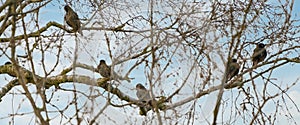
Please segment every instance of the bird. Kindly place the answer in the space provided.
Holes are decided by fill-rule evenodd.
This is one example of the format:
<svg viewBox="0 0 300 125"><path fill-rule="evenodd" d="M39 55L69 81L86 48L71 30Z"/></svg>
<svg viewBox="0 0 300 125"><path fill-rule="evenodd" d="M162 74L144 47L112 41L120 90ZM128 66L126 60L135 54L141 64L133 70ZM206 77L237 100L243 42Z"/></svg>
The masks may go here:
<svg viewBox="0 0 300 125"><path fill-rule="evenodd" d="M227 74L227 81L231 80L234 76L238 75L240 66L239 65L237 62L237 59L231 59L231 61L229 63L227 72L226 76Z"/></svg>
<svg viewBox="0 0 300 125"><path fill-rule="evenodd" d="M65 16L64 18L66 22L69 26L73 28L72 30L75 32L82 32L80 31L81 29L81 23L76 12L69 6L67 5L65 5L64 9L66 12Z"/></svg>
<svg viewBox="0 0 300 125"><path fill-rule="evenodd" d="M105 61L106 60L100 60L99 65L98 64L97 69L101 76L106 78L110 78L116 80L125 80L129 82L130 82L130 78L126 77L124 78L118 75L116 72L112 71L111 66L108 66Z"/></svg>
<svg viewBox="0 0 300 125"><path fill-rule="evenodd" d="M140 83L139 82L136 86L136 91L137 89L136 96L138 97L139 101L143 103L143 106L140 106L140 114L142 115L146 115L147 113L147 111L151 110L152 104L152 99L148 90Z"/></svg>
<svg viewBox="0 0 300 125"><path fill-rule="evenodd" d="M98 71L102 77L110 78L111 74L111 67L106 64L105 60L100 60L100 62L98 66L97 67Z"/></svg>
<svg viewBox="0 0 300 125"><path fill-rule="evenodd" d="M152 100L148 90L140 83L139 82L136 86L136 90L137 90L136 94L138 98L141 102L147 103Z"/></svg>
<svg viewBox="0 0 300 125"><path fill-rule="evenodd" d="M266 57L267 56L267 52L265 48L264 49L265 45L266 44L260 43L259 43L256 48L255 48L252 56L253 66L256 66L258 63L263 61Z"/></svg>

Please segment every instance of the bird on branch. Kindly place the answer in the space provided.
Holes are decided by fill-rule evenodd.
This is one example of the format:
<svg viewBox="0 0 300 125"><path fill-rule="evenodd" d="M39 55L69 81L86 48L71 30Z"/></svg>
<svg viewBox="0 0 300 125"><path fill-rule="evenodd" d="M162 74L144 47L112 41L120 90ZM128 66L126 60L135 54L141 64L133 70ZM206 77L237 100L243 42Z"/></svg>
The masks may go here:
<svg viewBox="0 0 300 125"><path fill-rule="evenodd" d="M265 44L261 43L259 43L256 48L255 48L252 56L253 66L255 66L260 62L261 62L266 58L267 54L267 52L265 48Z"/></svg>
<svg viewBox="0 0 300 125"><path fill-rule="evenodd" d="M237 59L232 59L229 63L227 72L226 76L227 74L227 81L231 80L234 76L238 75L240 66L239 65L237 62Z"/></svg>
<svg viewBox="0 0 300 125"><path fill-rule="evenodd" d="M66 12L65 16L64 18L66 22L69 26L73 28L72 30L75 32L80 32L78 33L82 34L81 31L81 23L77 14L70 6L66 5L65 5L64 9Z"/></svg>
<svg viewBox="0 0 300 125"><path fill-rule="evenodd" d="M122 77L112 70L111 66L108 66L105 61L106 60L100 60L100 62L98 66L97 65L98 74L99 72L101 76L107 78L109 78L115 80L127 80L125 81L130 82L130 78L126 77Z"/></svg>
<svg viewBox="0 0 300 125"><path fill-rule="evenodd" d="M136 86L136 91L137 89L136 96L138 97L139 101L143 103L143 106L140 106L140 115L147 115L147 113L150 109L151 111L152 105L152 99L148 90L140 83L139 82Z"/></svg>

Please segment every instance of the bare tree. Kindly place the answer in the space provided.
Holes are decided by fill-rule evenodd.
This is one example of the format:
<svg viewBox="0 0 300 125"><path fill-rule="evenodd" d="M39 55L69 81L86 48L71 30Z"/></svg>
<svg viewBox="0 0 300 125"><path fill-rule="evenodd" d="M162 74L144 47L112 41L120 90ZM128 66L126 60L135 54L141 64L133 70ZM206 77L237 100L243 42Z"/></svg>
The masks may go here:
<svg viewBox="0 0 300 125"><path fill-rule="evenodd" d="M284 0L264 1L254 0L244 1L240 0L226 1L219 0L209 1L197 1L193 0L179 1L128 1L90 0L86 1L74 0L57 1L53 0L1 0L0 19L1 62L0 71L2 79L0 93L1 106L0 123L19 124L126 124L257 124L271 124L282 123L297 124L300 110L297 103L291 95L299 85L299 76L296 70L287 82L280 74L288 72L283 68L290 68L299 69L300 58L299 29L299 22L295 8L294 0ZM70 27L72 17L65 23L64 18L66 13L64 9L65 5L80 18L76 22L77 31ZM253 51L260 43L264 44L268 55L254 64L252 61L259 51ZM137 95L143 100L137 99L135 86L139 83L143 85L142 89L143 93L147 93L147 101L145 102L142 94ZM108 65L100 66L100 60L104 61ZM237 64L232 64L232 60L237 59ZM238 74L232 75L232 71L236 72L238 68Z"/></svg>

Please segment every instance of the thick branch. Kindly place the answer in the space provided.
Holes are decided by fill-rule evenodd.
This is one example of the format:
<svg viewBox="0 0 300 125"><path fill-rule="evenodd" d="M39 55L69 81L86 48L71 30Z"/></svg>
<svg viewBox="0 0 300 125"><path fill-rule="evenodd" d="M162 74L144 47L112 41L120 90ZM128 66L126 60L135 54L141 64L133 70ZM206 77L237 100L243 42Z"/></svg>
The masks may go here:
<svg viewBox="0 0 300 125"><path fill-rule="evenodd" d="M1 89L0 94L0 103L2 100L1 101L2 97L6 95L6 93L7 93L14 87L18 85L19 85L18 80L19 79L15 79L11 81Z"/></svg>
<svg viewBox="0 0 300 125"><path fill-rule="evenodd" d="M64 30L68 32L68 33L72 33L74 32L70 30L65 27L65 26L53 21L52 21L48 23L47 23L45 27L40 28L38 31L33 32L29 34L27 34L28 39L30 37L39 37L41 34L42 33L46 31L48 31L46 30L52 26L54 26ZM20 35L13 38L16 40L20 40L25 38L25 35ZM0 42L9 42L11 38L0 38Z"/></svg>
<svg viewBox="0 0 300 125"><path fill-rule="evenodd" d="M205 95L218 90L222 88L223 88L222 84L221 84L217 86L214 86L206 90L200 92L193 96L188 97L178 102L173 104L166 107L166 111L168 109L172 109L176 107L180 106L191 101L192 100L199 98ZM223 87L227 89L228 89L237 87L241 85L243 83L239 82L236 82L231 84L227 84Z"/></svg>
<svg viewBox="0 0 300 125"><path fill-rule="evenodd" d="M144 104L138 100L131 97L127 95L117 88L112 85L112 84L108 83L109 79L110 78L100 78L96 80L89 77L90 76L74 75L66 75L66 73L71 69L65 69L61 74L61 75L44 78L40 76L36 75L35 76L38 81L45 81L45 87L46 89L51 87L52 86L59 86L59 84L70 82L82 83L87 85L98 86L111 93L115 95L120 99L126 101L131 104L136 104L134 105L140 106ZM15 69L12 64L8 64L6 65L0 66L0 74L2 74L6 73L13 77L16 77L15 70ZM16 79L7 84L0 92L0 99L10 90L14 87L18 85L18 79ZM25 78L28 83L36 84L38 82L34 82L32 72L24 68L20 68L20 69L23 73ZM158 102L157 107L158 105L159 109L164 109L166 105L163 105L164 101L165 100L161 99ZM81 64L76 66L80 67L87 67L87 65Z"/></svg>

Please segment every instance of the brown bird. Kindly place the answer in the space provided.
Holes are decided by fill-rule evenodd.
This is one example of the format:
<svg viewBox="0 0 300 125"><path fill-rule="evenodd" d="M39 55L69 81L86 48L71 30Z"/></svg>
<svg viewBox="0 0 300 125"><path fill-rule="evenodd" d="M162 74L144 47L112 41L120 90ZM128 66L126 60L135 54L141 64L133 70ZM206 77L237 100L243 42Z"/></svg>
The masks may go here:
<svg viewBox="0 0 300 125"><path fill-rule="evenodd" d="M234 76L238 75L240 66L239 65L237 62L237 59L233 59L229 62L229 66L227 71L229 72L225 75L227 75L227 81L231 80Z"/></svg>
<svg viewBox="0 0 300 125"><path fill-rule="evenodd" d="M130 78L125 77L125 78L122 77L117 74L116 72L112 71L111 66L108 66L105 61L106 60L100 60L100 62L98 66L97 65L97 69L101 76L106 78L110 78L116 80L125 80L129 82L130 82Z"/></svg>
<svg viewBox="0 0 300 125"><path fill-rule="evenodd" d="M142 84L138 83L136 86L136 90L137 90L136 94L139 100L139 101L143 103L143 106L140 106L140 114L142 115L146 115L149 110L151 110L152 104L152 99L149 92Z"/></svg>
<svg viewBox="0 0 300 125"><path fill-rule="evenodd" d="M136 86L136 90L137 90L136 94L139 100L143 102L147 103L152 100L150 96L149 92L142 84L138 83Z"/></svg>
<svg viewBox="0 0 300 125"><path fill-rule="evenodd" d="M266 57L267 56L267 52L265 48L264 49L265 45L266 44L260 43L259 43L256 48L255 48L252 56L253 66L256 66L258 63L263 61Z"/></svg>
<svg viewBox="0 0 300 125"><path fill-rule="evenodd" d="M81 23L76 12L74 12L72 8L70 6L66 5L65 5L64 9L66 12L65 16L64 18L67 24L71 27L72 27L74 32L81 32L80 29L81 31L80 27L81 29Z"/></svg>

